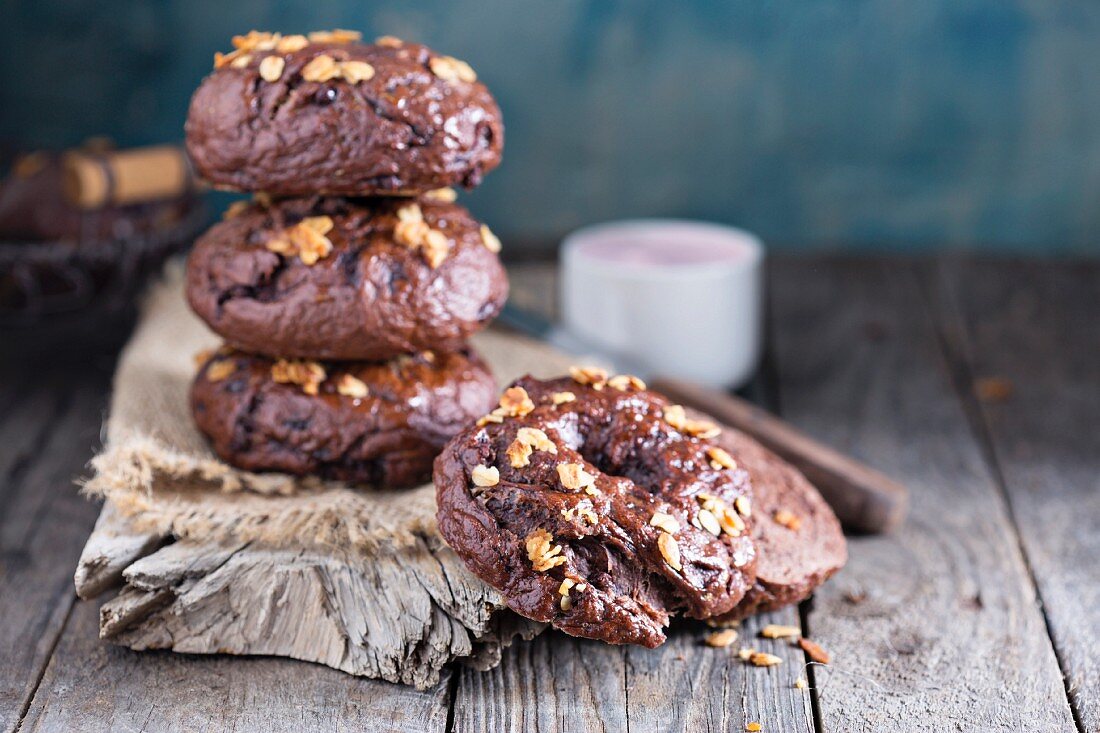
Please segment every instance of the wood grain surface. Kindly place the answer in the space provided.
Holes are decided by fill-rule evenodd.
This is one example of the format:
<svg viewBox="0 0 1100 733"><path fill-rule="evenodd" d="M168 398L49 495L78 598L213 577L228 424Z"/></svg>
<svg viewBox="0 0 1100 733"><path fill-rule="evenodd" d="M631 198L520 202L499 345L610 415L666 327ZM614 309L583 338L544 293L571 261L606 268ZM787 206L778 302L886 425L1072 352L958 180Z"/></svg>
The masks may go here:
<svg viewBox="0 0 1100 733"><path fill-rule="evenodd" d="M1100 268L1095 264L964 259L910 260L819 257L777 260L770 267L769 367L752 393L776 398L769 406L820 441L864 460L910 486L911 518L891 536L853 538L850 564L808 604L747 622L731 649L709 649L702 625L677 624L667 645L657 650L609 647L552 633L505 650L501 667L484 673L458 667L425 693L283 659L203 657L122 649L98 640L98 602L75 600L71 576L98 509L79 497L72 483L95 447L109 387L110 361L48 365L5 360L0 375L0 731L145 730L373 731L586 730L743 730L748 722L762 722L764 731L1100 731L1100 607L1097 556L1100 519L1097 327ZM764 622L796 624L833 654L833 664L808 666L804 653L783 642L758 640L754 631ZM513 269L514 297L527 307L553 308L554 269L542 264ZM774 651L785 661L770 670L747 667L735 655L743 645Z"/></svg>

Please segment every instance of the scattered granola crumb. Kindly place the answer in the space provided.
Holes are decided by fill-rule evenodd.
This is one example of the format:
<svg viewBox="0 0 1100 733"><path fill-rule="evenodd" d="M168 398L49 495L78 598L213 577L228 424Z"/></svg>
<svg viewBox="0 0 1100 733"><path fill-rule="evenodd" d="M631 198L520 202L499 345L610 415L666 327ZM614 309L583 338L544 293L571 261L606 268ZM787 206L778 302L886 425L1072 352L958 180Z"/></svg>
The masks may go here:
<svg viewBox="0 0 1100 733"><path fill-rule="evenodd" d="M822 664L829 664L831 659L829 653L817 643L803 637L798 639L798 645L807 655L813 661Z"/></svg>
<svg viewBox="0 0 1100 733"><path fill-rule="evenodd" d="M800 677L795 680L793 687L797 689L804 689L807 687L807 683L805 679Z"/></svg>
<svg viewBox="0 0 1100 733"><path fill-rule="evenodd" d="M709 646L719 648L726 648L733 644L738 638L738 632L734 629L725 629L725 630L714 632L708 635L705 639L705 643Z"/></svg>
<svg viewBox="0 0 1100 733"><path fill-rule="evenodd" d="M796 626L786 625L768 624L761 630L760 635L765 638L774 639L797 637L801 635L801 629Z"/></svg>
<svg viewBox="0 0 1100 733"><path fill-rule="evenodd" d="M757 733L762 730L762 724L758 722L750 722L746 724L745 730L753 733Z"/></svg>
<svg viewBox="0 0 1100 733"><path fill-rule="evenodd" d="M759 667L768 667L778 665L782 663L782 659L775 655L764 652L753 652L748 656L748 661L753 665Z"/></svg>
<svg viewBox="0 0 1100 733"><path fill-rule="evenodd" d="M977 379L975 383L975 389L979 399L984 402L995 403L1004 402L1011 398L1014 392L1014 385L1012 381L1006 378L994 376Z"/></svg>

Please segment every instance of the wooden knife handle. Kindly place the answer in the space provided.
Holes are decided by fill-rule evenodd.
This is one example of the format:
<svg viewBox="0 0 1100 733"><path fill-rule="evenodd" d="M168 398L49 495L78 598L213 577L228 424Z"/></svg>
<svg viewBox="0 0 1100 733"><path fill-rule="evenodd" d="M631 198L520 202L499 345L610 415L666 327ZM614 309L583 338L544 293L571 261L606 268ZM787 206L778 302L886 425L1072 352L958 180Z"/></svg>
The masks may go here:
<svg viewBox="0 0 1100 733"><path fill-rule="evenodd" d="M702 411L725 423L750 435L766 447L799 469L818 489L846 529L853 532L874 533L886 532L900 524L906 514L908 499L905 487L877 471L815 440L768 412L738 397L680 380L660 378L649 381L652 388L676 402Z"/></svg>
<svg viewBox="0 0 1100 733"><path fill-rule="evenodd" d="M151 147L95 152L76 150L67 152L62 159L64 190L67 199L75 206L85 209L94 209L109 205L119 206L155 200L175 198L184 194L194 185L190 165L183 150L174 145L160 145Z"/></svg>

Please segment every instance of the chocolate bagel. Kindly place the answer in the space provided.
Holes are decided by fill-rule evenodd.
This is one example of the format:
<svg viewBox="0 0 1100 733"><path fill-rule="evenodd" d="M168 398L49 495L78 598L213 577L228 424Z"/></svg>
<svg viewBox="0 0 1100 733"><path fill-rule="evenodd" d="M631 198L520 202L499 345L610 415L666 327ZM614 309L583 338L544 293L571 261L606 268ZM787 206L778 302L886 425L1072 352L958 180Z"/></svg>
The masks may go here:
<svg viewBox="0 0 1100 733"><path fill-rule="evenodd" d="M461 348L467 338L496 317L508 294L507 276L496 253L500 243L461 206L428 199L412 202L393 199L312 198L279 200L269 205L254 203L232 209L230 217L211 228L197 241L188 261L187 294L192 309L230 345L251 352L273 356L350 360L384 360L400 354L427 349L451 351Z"/></svg>
<svg viewBox="0 0 1100 733"><path fill-rule="evenodd" d="M368 484L382 489L414 486L430 477L432 462L443 443L492 405L496 387L489 369L473 351L435 354L428 352L398 358L388 363L325 363L268 359L223 348L206 360L192 384L191 405L196 424L222 460L249 471L274 471Z"/></svg>
<svg viewBox="0 0 1100 733"><path fill-rule="evenodd" d="M653 647L663 642L670 614L676 611L701 619L731 611L752 586L756 557L743 511L751 500L749 477L712 440L717 425L689 421L669 410L667 401L626 376L606 380L598 372L578 371L576 379L539 380L523 377L505 392L499 409L451 441L435 462L439 531L474 573L500 591L512 610L577 636Z"/></svg>
<svg viewBox="0 0 1100 733"><path fill-rule="evenodd" d="M695 618L730 617L803 598L844 562L844 542L836 519L804 478L748 438L673 404L627 375L608 378L597 370L574 370L574 377L543 381L525 376L506 390L498 408L453 439L435 461L439 530L472 572L498 590L512 610L577 636L653 647L663 642L670 616L676 612ZM804 549L793 549L775 529L775 514L793 526L798 521L817 538Z"/></svg>
<svg viewBox="0 0 1100 733"><path fill-rule="evenodd" d="M235 52L215 57L215 70L204 80L192 98L185 129L187 148L198 172L217 187L285 195L335 194L359 196L392 194L411 195L455 184L472 189L500 161L504 132L498 105L467 64L419 45L385 37L370 45L358 43L358 33L338 31L305 37L253 32L234 39Z"/></svg>

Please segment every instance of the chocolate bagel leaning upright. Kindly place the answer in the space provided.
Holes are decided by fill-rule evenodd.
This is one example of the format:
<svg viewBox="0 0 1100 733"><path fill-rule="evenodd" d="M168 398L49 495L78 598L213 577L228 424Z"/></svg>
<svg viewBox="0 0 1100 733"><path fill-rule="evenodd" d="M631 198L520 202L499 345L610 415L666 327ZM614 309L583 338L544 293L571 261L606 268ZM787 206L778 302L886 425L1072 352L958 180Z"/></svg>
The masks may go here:
<svg viewBox="0 0 1100 733"><path fill-rule="evenodd" d="M500 591L512 610L577 636L653 647L663 642L670 617L678 612L693 618L730 618L802 599L845 563L846 551L838 522L813 488L792 469L746 437L672 404L629 375L608 378L601 370L575 369L572 377L546 381L523 377L506 390L497 408L450 441L435 463L439 530L474 574Z"/></svg>
<svg viewBox="0 0 1100 733"><path fill-rule="evenodd" d="M424 349L454 351L498 314L508 294L507 276L496 252L500 248L495 236L460 206L425 198L418 200L315 197L241 206L198 239L188 261L187 296L193 310L231 346L261 355L323 359L380 360Z"/></svg>

